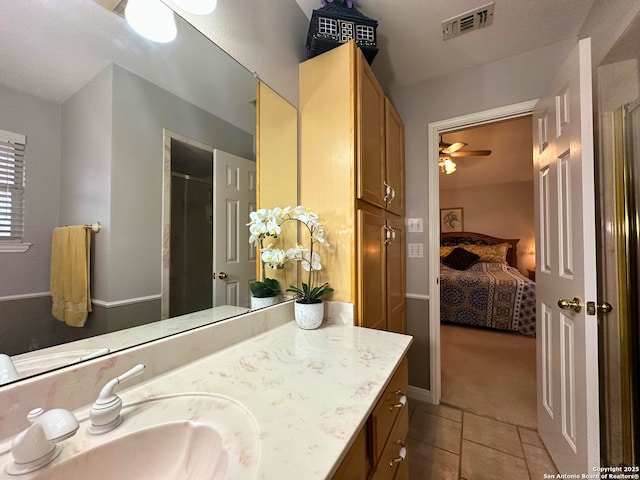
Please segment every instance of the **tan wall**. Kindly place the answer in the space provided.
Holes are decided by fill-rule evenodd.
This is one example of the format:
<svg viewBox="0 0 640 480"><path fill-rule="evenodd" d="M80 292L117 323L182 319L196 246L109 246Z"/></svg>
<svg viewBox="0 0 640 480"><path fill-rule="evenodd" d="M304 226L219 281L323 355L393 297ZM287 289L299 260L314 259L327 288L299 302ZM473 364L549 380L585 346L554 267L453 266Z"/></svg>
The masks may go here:
<svg viewBox="0 0 640 480"><path fill-rule="evenodd" d="M502 238L519 238L518 249L518 268L526 277L528 269L535 269L535 260L534 249L535 241L534 218L534 198L533 181L520 182L445 190L440 190L440 208L463 207L463 213L464 231L482 233Z"/></svg>

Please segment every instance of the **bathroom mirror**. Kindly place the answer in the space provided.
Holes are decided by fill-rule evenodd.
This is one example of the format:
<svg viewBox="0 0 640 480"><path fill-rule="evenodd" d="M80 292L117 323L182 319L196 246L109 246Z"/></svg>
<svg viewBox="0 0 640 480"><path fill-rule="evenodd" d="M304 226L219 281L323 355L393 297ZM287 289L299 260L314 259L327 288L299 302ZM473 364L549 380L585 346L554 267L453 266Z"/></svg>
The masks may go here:
<svg viewBox="0 0 640 480"><path fill-rule="evenodd" d="M170 260L163 252L171 235L163 219L163 178L167 173L167 149L177 156L169 165L206 164L199 156L216 150L256 162L256 77L176 14L177 39L165 45L146 41L130 29L123 18L91 0L65 0L64 5L46 0L27 0L8 4L3 11L0 60L0 128L27 136L25 159L27 165L25 241L32 244L25 253L0 253L0 352L31 359L34 374L66 365L88 356L121 349L243 313L249 305L217 306L179 316L178 321L162 320L163 271ZM49 276L51 232L58 225L90 224L99 221L103 228L92 236L91 283L93 310L84 328L71 328L50 317ZM276 95L292 119L295 130L296 109ZM200 212L205 221L219 223L203 205ZM268 169L269 154L258 155L261 168ZM188 177L208 177L205 172L181 172ZM295 172L297 147L290 148ZM80 348L64 349L87 337ZM296 201L295 180L289 197ZM251 246L242 242L238 247L250 252ZM295 143L297 134L288 136Z"/></svg>

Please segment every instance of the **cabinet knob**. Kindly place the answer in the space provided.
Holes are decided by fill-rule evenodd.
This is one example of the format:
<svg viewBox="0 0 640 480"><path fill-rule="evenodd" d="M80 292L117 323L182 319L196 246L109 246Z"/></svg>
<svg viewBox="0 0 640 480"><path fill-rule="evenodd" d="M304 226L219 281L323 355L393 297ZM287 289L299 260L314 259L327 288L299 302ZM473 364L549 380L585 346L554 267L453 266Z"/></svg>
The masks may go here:
<svg viewBox="0 0 640 480"><path fill-rule="evenodd" d="M399 400L398 403L392 405L389 409L391 411L396 408L401 408L406 405L407 401L407 397L404 395L402 395Z"/></svg>
<svg viewBox="0 0 640 480"><path fill-rule="evenodd" d="M394 467L397 463L403 462L406 458L407 454L407 450L406 446L402 441L398 440L398 441L394 442L401 447L399 451L398 456L391 460L389 464L390 467Z"/></svg>
<svg viewBox="0 0 640 480"><path fill-rule="evenodd" d="M386 202L389 198L392 192L392 189L390 185L385 182L383 182L383 184L385 188L385 195L383 199Z"/></svg>
<svg viewBox="0 0 640 480"><path fill-rule="evenodd" d="M396 194L394 187L393 189L393 187L389 187L391 188L391 197L388 201L388 202L390 205L395 198Z"/></svg>
<svg viewBox="0 0 640 480"><path fill-rule="evenodd" d="M384 245L387 245L392 244L396 237L396 233L395 230L391 227L387 225L384 226L385 232L385 236Z"/></svg>

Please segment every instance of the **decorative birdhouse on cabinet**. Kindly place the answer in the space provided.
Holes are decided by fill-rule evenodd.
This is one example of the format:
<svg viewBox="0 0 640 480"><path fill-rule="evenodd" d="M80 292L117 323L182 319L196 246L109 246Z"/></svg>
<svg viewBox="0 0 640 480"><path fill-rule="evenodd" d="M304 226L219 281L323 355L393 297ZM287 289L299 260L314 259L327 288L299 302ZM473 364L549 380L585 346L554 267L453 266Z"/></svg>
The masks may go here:
<svg viewBox="0 0 640 480"><path fill-rule="evenodd" d="M353 0L322 0L323 7L313 11L306 42L307 52L307 57L311 58L323 53L351 40L355 40L370 65L378 52L376 30L378 25L377 21L364 15L355 8Z"/></svg>

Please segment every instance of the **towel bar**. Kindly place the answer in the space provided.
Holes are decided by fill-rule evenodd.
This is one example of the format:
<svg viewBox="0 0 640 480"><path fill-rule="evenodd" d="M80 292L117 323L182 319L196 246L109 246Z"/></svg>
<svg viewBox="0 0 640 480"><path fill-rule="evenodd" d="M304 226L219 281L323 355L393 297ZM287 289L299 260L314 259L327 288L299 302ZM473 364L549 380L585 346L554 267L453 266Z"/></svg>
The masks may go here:
<svg viewBox="0 0 640 480"><path fill-rule="evenodd" d="M87 224L83 225L85 229L90 229L94 232L96 233L100 231L101 230L101 226L100 222L95 222L92 224Z"/></svg>

